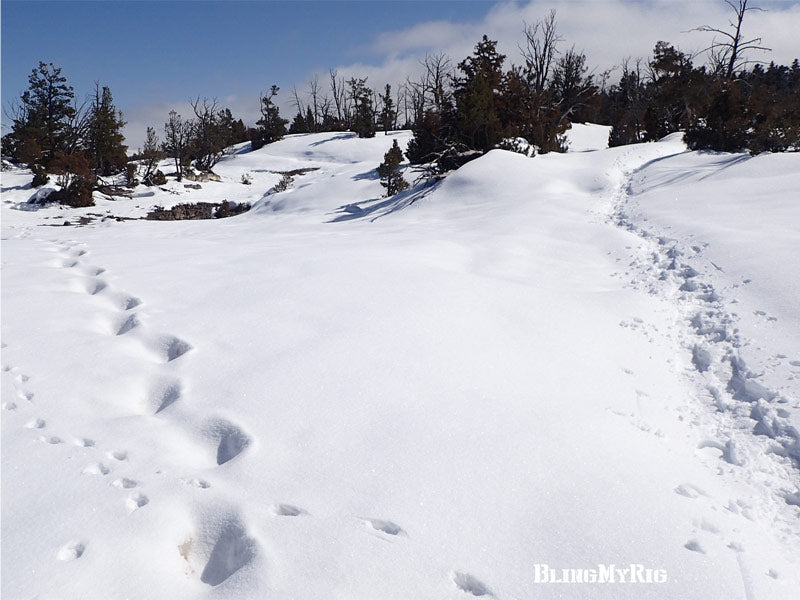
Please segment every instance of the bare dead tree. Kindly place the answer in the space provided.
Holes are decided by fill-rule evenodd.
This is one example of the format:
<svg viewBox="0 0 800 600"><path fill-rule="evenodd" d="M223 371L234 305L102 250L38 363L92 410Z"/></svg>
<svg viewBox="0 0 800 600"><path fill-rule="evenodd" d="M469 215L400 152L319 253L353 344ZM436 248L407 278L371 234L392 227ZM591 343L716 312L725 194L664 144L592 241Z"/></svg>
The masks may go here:
<svg viewBox="0 0 800 600"><path fill-rule="evenodd" d="M337 70L331 69L329 73L330 75L331 92L333 97L333 101L336 108L337 118L340 122L345 120L345 99L346 95L344 78L339 78Z"/></svg>
<svg viewBox="0 0 800 600"><path fill-rule="evenodd" d="M771 51L771 49L761 45L762 41L761 36L745 40L742 31L742 24L747 11L764 11L760 7L747 6L749 0L737 0L736 5L730 0L725 0L735 14L735 19L728 22L730 31L708 25L704 25L694 29L694 31L706 32L716 34L710 46L703 51L708 51L713 70L721 74L727 79L733 79L737 69L741 69L744 65L759 61L747 60L744 54L749 51ZM719 40L716 35L723 36Z"/></svg>
<svg viewBox="0 0 800 600"><path fill-rule="evenodd" d="M317 131L320 120L319 107L319 79L318 74L315 73L309 82L309 93L311 100L311 105L313 109L313 115L314 121L312 130Z"/></svg>
<svg viewBox="0 0 800 600"><path fill-rule="evenodd" d="M446 55L442 53L427 55L423 63L426 70L424 84L425 92L430 94L431 99L434 110L440 112L449 98L449 84L452 74L452 64L450 58Z"/></svg>
<svg viewBox="0 0 800 600"><path fill-rule="evenodd" d="M301 100L296 86L293 86L292 93L293 103L297 110L299 114L304 115L304 107Z"/></svg>
<svg viewBox="0 0 800 600"><path fill-rule="evenodd" d="M89 97L79 106L76 100L73 104L74 112L69 118L65 130L65 137L64 144L66 153L71 154L80 148L88 138L90 126L91 112L89 109Z"/></svg>
<svg viewBox="0 0 800 600"><path fill-rule="evenodd" d="M545 18L530 25L526 23L523 31L526 39L525 47L519 46L519 48L529 73L531 86L534 92L541 93L545 89L557 52L557 45L564 39L557 33L556 20L556 10L551 10Z"/></svg>

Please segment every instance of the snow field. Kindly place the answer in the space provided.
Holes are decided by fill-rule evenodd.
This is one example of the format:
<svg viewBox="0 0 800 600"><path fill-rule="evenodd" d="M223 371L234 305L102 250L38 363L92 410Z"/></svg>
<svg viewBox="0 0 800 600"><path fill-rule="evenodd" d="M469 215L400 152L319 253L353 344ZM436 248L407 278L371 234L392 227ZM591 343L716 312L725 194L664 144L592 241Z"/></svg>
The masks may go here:
<svg viewBox="0 0 800 600"><path fill-rule="evenodd" d="M791 598L798 588L797 426L799 340L791 299L798 275L790 269L798 211L785 197L799 187L785 156L743 160L685 152L679 140L604 150L589 126L575 153L528 158L497 150L467 165L439 184L386 201L373 174L393 136L364 140L336 134L293 136L256 152L235 154L218 165L222 182L115 201L82 211L134 217L156 203L233 200L255 202L251 212L226 220L166 223L102 220L85 227L47 227L67 214L56 207L28 213L11 208L31 196L25 173L3 173L3 594L10 597L341 598L586 598ZM534 584L534 564L591 569L599 563L639 563L668 572L666 584L558 585ZM285 171L308 167L285 193L267 194ZM761 219L756 232L748 200L760 195ZM779 232L743 251L735 240L764 238L766 232ZM726 211L700 201L713 194L727 200ZM252 173L251 186L240 184L242 172Z"/></svg>

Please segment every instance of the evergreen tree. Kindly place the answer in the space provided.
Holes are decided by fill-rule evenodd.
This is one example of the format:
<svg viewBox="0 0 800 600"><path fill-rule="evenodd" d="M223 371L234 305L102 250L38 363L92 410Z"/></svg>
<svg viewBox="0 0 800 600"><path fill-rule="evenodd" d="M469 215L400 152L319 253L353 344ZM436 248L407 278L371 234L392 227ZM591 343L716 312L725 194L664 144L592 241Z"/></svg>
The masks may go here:
<svg viewBox="0 0 800 600"><path fill-rule="evenodd" d="M156 185L163 177L163 173L158 178L158 164L165 156L161 149L159 140L154 128L147 126L146 135L146 139L140 155L141 163L143 168L142 181L146 186Z"/></svg>
<svg viewBox="0 0 800 600"><path fill-rule="evenodd" d="M283 138L287 132L285 127L288 121L280 117L279 108L273 101L279 90L278 85L272 85L269 94L261 94L260 101L262 118L257 121L256 135L251 138L251 146L254 150L262 147L267 144L277 141Z"/></svg>
<svg viewBox="0 0 800 600"><path fill-rule="evenodd" d="M391 148L384 156L384 161L376 168L382 185L387 189L387 195L391 196L410 187L403 177L399 167L402 161L403 154L396 139L395 139Z"/></svg>
<svg viewBox="0 0 800 600"><path fill-rule="evenodd" d="M358 79L352 78L348 83L350 90L350 98L353 104L353 111L351 129L356 132L359 138L370 138L375 136L375 113L372 100L372 90L366 86L366 79Z"/></svg>
<svg viewBox="0 0 800 600"><path fill-rule="evenodd" d="M76 110L71 104L74 98L73 88L67 84L66 78L61 75L61 68L40 61L29 77L29 88L20 96L21 103L13 118L12 133L13 144L9 144L14 150L14 159L31 164L38 162L48 163L54 159L57 151L65 149L71 121L76 116Z"/></svg>
<svg viewBox="0 0 800 600"><path fill-rule="evenodd" d="M316 121L315 116L310 105L307 107L305 119L306 126L307 132L317 132L317 125Z"/></svg>
<svg viewBox="0 0 800 600"><path fill-rule="evenodd" d="M382 109L380 115L380 122L385 133L395 129L395 125L397 118L397 114L394 108L394 102L391 95L391 87L388 83L385 88L385 93L379 97L382 104Z"/></svg>
<svg viewBox="0 0 800 600"><path fill-rule="evenodd" d="M289 129L289 133L292 134L309 133L308 123L305 117L298 111L295 116L291 124Z"/></svg>
<svg viewBox="0 0 800 600"><path fill-rule="evenodd" d="M486 34L476 46L474 54L460 63L457 68L463 73L462 77L456 79L454 92L457 114L457 139L471 150L487 151L495 147L503 137L498 105L501 84L503 77L502 67L505 57L496 51L497 42L489 40Z"/></svg>
<svg viewBox="0 0 800 600"><path fill-rule="evenodd" d="M104 86L101 91L100 87L96 83L95 96L89 113L88 132L86 143L86 154L96 174L104 176L108 176L119 172L124 169L127 162L126 152L127 148L123 143L124 139L121 130L125 123L113 104L113 99L109 88Z"/></svg>

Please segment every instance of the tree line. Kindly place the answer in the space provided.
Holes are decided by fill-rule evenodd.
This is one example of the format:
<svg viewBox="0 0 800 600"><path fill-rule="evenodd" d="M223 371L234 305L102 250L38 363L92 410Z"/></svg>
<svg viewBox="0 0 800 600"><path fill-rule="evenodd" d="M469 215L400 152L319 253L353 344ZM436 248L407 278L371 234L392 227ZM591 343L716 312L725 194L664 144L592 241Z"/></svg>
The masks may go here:
<svg viewBox="0 0 800 600"><path fill-rule="evenodd" d="M574 121L610 125L609 146L656 140L676 131L685 131L685 141L691 149L762 152L800 150L800 64L796 58L790 66L750 62L749 53L764 49L759 38L747 39L742 36L742 21L749 10L746 0L728 2L736 14L730 30L703 25L696 30L715 34L704 65L696 66L694 57L663 41L656 42L651 58L623 59L618 82L610 84L610 72L590 73L586 55L572 46L564 49L554 10L538 21L524 26L524 42L519 47L520 64L508 64L494 41L483 35L471 55L456 63L444 54L428 55L422 62L421 75L394 87L388 84L375 92L364 78L344 78L331 69L326 92L315 74L302 94L294 87L291 93L296 112L291 124L281 116L276 100L280 88L274 85L259 97L260 117L251 128L215 100L193 98L189 118L171 110L162 129L163 142L154 127L148 127L143 149L128 157L121 129L125 123L108 87L96 84L94 93L80 106L59 67L42 62L30 73L29 86L11 110L12 132L2 137L2 154L34 169L34 186L45 183L49 173L58 177L60 201L78 206L91 202L91 190L108 185L105 178L123 174L127 184L163 185L167 178L157 167L164 158L172 159L178 181L196 170L211 171L231 145L248 141L254 150L294 132L353 131L360 137L373 137L378 130L410 129L414 133L404 155L423 177L437 177L497 147L531 154L565 151L565 132ZM392 164L387 186L392 192L404 189L397 173L403 155L393 148L382 167Z"/></svg>

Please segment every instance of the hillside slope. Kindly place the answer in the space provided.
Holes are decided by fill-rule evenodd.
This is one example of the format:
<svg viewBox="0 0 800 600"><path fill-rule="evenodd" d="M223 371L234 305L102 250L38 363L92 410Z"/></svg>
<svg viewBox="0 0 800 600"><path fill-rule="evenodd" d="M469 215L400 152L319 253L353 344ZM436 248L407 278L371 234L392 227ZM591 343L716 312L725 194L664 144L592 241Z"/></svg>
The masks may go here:
<svg viewBox="0 0 800 600"><path fill-rule="evenodd" d="M31 195L25 172L3 172L2 585L3 597L78 598L471 598L791 598L800 585L800 502L797 433L800 330L794 305L800 276L789 266L798 246L800 155L748 157L689 153L675 136L659 143L527 158L496 149L437 184L387 201L373 171L394 136L366 140L316 133L229 157L216 169L223 181L192 190L181 185L84 210L14 210ZM225 200L254 202L254 210L227 220L179 222L97 220L85 227L59 226L79 213L141 215L153 204ZM664 584L537 584L543 564L558 569L632 564L667 572ZM308 168L285 193L268 194L284 172Z"/></svg>

